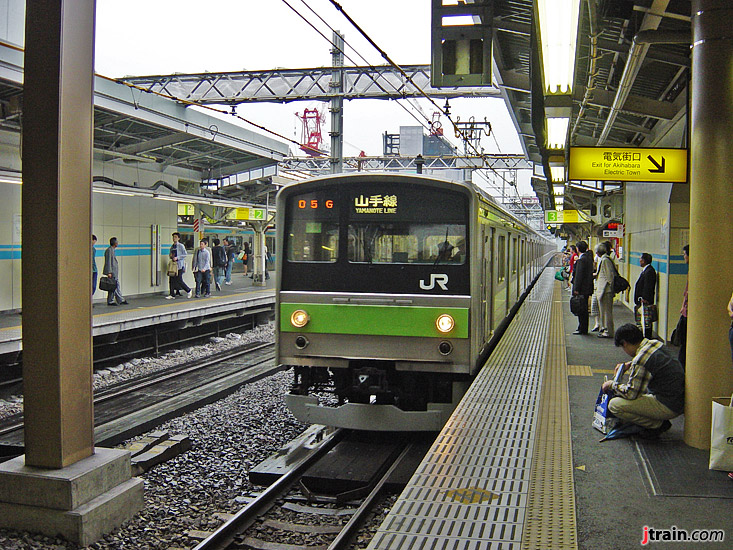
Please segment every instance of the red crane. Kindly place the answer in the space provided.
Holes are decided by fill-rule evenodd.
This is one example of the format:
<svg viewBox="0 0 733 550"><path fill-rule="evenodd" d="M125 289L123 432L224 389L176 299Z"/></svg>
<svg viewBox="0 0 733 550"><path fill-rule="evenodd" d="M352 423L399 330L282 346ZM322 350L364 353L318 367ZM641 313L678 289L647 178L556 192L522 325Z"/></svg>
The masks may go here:
<svg viewBox="0 0 733 550"><path fill-rule="evenodd" d="M302 132L300 149L310 156L322 156L327 153L321 149L323 140L322 135L321 128L324 123L321 113L316 109L309 109L305 108L303 114L295 113L302 123Z"/></svg>

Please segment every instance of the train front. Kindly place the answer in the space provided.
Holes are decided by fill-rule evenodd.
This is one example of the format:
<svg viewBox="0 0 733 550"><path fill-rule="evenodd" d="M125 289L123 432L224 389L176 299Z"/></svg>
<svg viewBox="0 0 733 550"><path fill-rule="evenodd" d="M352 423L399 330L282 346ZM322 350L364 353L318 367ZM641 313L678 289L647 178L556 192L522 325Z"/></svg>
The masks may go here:
<svg viewBox="0 0 733 550"><path fill-rule="evenodd" d="M466 389L471 371L470 314L470 241L469 214L472 194L469 187L414 175L337 175L288 186L279 192L277 206L279 247L283 260L278 267L277 307L278 363L294 367L294 381L286 403L298 420L310 423L366 430L439 431Z"/></svg>

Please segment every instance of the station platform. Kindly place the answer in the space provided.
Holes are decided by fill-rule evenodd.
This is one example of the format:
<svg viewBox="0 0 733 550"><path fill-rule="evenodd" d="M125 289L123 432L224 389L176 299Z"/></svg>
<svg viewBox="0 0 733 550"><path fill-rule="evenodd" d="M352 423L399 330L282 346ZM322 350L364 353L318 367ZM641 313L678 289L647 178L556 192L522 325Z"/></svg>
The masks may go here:
<svg viewBox="0 0 733 550"><path fill-rule="evenodd" d="M112 335L136 329L176 322L191 325L198 325L214 316L222 318L270 311L274 311L274 275L267 279L265 286L252 286L252 280L239 271L232 274L232 285L222 285L221 291L216 291L212 283L211 298L189 298L185 296L171 300L165 299L169 292L148 295L127 297L129 304L117 306L108 306L105 299L94 301L93 308L93 337ZM22 312L0 314L0 355L22 351ZM190 284L192 278L187 275L186 282Z"/></svg>
<svg viewBox="0 0 733 550"><path fill-rule="evenodd" d="M370 550L397 549L587 549L606 548L618 550L640 546L646 529L666 531L669 536L680 536L680 530L710 536L705 530L722 530L725 541L692 544L696 548L729 548L733 530L733 483L724 472L708 470L708 452L687 447L682 440L683 416L673 420L673 428L657 440L623 439L599 442L603 435L591 427L595 403L602 382L616 364L629 359L610 339L573 335L578 320L569 313L569 295L553 277L555 269L546 269L515 317L504 337L439 435L369 545ZM621 303L614 304L615 326L633 321L633 313ZM691 542L681 543L676 548L690 548Z"/></svg>

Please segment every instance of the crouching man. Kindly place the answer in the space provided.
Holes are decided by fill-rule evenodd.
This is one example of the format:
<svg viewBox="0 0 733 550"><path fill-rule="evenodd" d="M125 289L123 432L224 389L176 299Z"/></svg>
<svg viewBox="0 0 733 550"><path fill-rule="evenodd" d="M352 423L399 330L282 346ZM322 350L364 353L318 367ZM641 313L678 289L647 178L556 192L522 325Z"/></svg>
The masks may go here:
<svg viewBox="0 0 733 550"><path fill-rule="evenodd" d="M624 372L628 371L628 382L619 384L610 379L603 384L603 390L613 396L608 405L609 410L621 420L639 425L644 428L639 436L653 440L672 426L669 420L683 413L684 407L684 371L680 363L666 352L661 342L644 338L640 329L635 324L625 324L617 329L614 336L615 345L622 348L633 360L617 365L616 369L622 368Z"/></svg>

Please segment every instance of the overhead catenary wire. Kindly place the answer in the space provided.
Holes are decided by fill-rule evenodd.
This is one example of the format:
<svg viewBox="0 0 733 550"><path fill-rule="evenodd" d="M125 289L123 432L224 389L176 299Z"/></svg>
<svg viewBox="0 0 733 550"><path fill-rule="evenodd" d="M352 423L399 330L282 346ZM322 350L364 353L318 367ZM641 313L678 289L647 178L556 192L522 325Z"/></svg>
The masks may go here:
<svg viewBox="0 0 733 550"><path fill-rule="evenodd" d="M289 8L304 21L337 50L343 54L355 66L359 65L341 48L332 40L325 35L310 21L286 0L282 0L285 5ZM302 4L321 20L321 22L329 28L332 32L336 33L337 31L303 0L300 0ZM398 101L397 104L402 108L422 126L429 130L429 126L424 124L418 117ZM371 69L376 71L376 68L350 44L342 37L344 41L367 65ZM375 80L375 84L379 87L382 92L389 93L381 84ZM399 90L391 83L388 84L396 91ZM426 115L422 114L428 123L430 122Z"/></svg>
<svg viewBox="0 0 733 550"><path fill-rule="evenodd" d="M486 155L472 144L468 138L456 125L448 113L439 106L425 91L421 89L403 69L396 63L389 56L356 22L343 8L336 0L328 0L364 38L376 49L385 61L398 70L407 81L414 86L417 91L432 103L435 108L449 120L454 127L456 133L461 135L463 140L473 149L475 153L479 156L486 162ZM507 180L497 171L487 163L487 168L493 172L506 183L511 185L511 182Z"/></svg>

